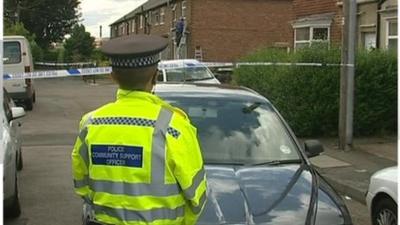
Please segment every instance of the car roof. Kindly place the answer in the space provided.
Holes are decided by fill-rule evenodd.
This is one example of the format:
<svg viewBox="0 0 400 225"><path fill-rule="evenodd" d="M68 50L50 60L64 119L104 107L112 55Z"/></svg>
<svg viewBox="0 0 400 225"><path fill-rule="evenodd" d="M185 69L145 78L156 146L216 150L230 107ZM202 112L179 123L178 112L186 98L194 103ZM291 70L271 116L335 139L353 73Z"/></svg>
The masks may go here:
<svg viewBox="0 0 400 225"><path fill-rule="evenodd" d="M6 40L15 40L15 39L19 40L23 39L24 40L28 40L23 36L13 35L11 36L4 36L3 39Z"/></svg>
<svg viewBox="0 0 400 225"><path fill-rule="evenodd" d="M200 64L202 63L197 60L193 59L181 59L179 60L163 60L158 63L163 64L168 64L183 63L189 63Z"/></svg>
<svg viewBox="0 0 400 225"><path fill-rule="evenodd" d="M206 67L205 65L197 60L191 59L184 59L180 60L164 60L159 62L158 67L160 69L169 69L177 68L196 67Z"/></svg>
<svg viewBox="0 0 400 225"><path fill-rule="evenodd" d="M262 96L253 90L244 87L221 84L195 83L158 83L155 88L155 91L158 96L169 98L182 97L215 98L222 98L234 100L235 99L239 99L247 101L269 102L266 98Z"/></svg>

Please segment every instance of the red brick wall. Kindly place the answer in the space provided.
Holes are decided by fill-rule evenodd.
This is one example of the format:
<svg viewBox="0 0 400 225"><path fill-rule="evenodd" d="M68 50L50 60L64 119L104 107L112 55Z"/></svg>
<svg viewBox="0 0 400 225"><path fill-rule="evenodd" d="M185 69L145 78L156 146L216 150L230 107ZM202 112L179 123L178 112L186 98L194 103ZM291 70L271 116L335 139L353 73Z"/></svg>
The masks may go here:
<svg viewBox="0 0 400 225"><path fill-rule="evenodd" d="M336 43L340 43L341 39L342 21L342 11L341 13L342 8L337 5L338 0L293 0L293 8L294 18L296 19L307 16L315 14L332 13L336 13L332 23L331 28L331 42Z"/></svg>
<svg viewBox="0 0 400 225"><path fill-rule="evenodd" d="M252 52L261 47L272 46L277 42L286 42L292 46L293 33L290 22L293 18L292 9L292 0L192 0L191 3L191 23L189 26L191 39L188 57L194 57L194 47L199 46L202 48L204 61L234 61Z"/></svg>

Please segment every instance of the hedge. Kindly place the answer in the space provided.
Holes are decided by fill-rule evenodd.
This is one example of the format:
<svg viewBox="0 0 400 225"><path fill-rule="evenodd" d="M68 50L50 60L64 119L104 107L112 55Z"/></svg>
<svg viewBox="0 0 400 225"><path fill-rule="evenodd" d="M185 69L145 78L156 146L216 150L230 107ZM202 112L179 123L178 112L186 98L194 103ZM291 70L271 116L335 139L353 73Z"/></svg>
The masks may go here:
<svg viewBox="0 0 400 225"><path fill-rule="evenodd" d="M325 66L321 67L311 66L242 66L234 70L234 82L240 85L250 87L266 97L273 103L290 125L298 136L304 137L313 136L334 136L338 134L338 125L340 90L340 66ZM397 132L397 53L380 50L367 51L363 50L358 52L356 57L355 94L354 131L355 135L376 135L393 134ZM289 53L280 50L269 48L258 51L242 59L247 62L307 62L340 64L340 49L334 47L314 46Z"/></svg>

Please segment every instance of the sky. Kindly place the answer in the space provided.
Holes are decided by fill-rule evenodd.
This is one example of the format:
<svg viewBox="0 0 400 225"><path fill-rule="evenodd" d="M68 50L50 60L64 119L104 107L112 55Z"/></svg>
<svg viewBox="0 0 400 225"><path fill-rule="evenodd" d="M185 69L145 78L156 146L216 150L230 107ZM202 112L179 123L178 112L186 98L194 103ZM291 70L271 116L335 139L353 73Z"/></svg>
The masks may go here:
<svg viewBox="0 0 400 225"><path fill-rule="evenodd" d="M147 0L82 0L80 5L82 16L82 24L85 25L87 31L91 33L91 35L95 37L99 37L99 28L101 24L103 28L103 37L110 37L110 29L109 25L120 18L126 14L130 12L143 3Z"/></svg>

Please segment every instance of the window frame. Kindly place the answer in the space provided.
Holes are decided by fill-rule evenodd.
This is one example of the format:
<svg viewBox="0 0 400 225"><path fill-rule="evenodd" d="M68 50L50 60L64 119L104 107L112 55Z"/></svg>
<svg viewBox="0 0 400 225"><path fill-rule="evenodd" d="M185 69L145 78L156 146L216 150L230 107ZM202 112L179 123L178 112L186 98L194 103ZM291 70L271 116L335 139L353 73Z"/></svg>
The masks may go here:
<svg viewBox="0 0 400 225"><path fill-rule="evenodd" d="M18 64L22 63L22 47L21 42L14 40L16 41L3 41L3 57L5 57L4 53L5 51L5 44L8 43L17 43L17 44L19 48L19 58L18 62L7 63L7 62L3 60L3 64L6 65Z"/></svg>
<svg viewBox="0 0 400 225"><path fill-rule="evenodd" d="M397 40L397 45L398 43L398 29L397 31L397 35L389 35L390 23L394 23L393 22L397 23L396 26L397 28L398 26L398 24L397 17L388 17L390 18L386 18L386 45L386 49L389 49L389 40L393 40L393 39Z"/></svg>
<svg viewBox="0 0 400 225"><path fill-rule="evenodd" d="M173 22L176 22L177 20L177 11L176 10L177 4L175 3L172 8L172 12Z"/></svg>
<svg viewBox="0 0 400 225"><path fill-rule="evenodd" d="M159 17L160 15L159 24L161 25L165 24L165 7L161 7L160 10Z"/></svg>
<svg viewBox="0 0 400 225"><path fill-rule="evenodd" d="M136 32L136 21L137 20L133 19L131 21L131 34L135 34Z"/></svg>
<svg viewBox="0 0 400 225"><path fill-rule="evenodd" d="M183 0L181 3L181 15L185 20L186 18L186 11L187 7L186 4L186 0Z"/></svg>
<svg viewBox="0 0 400 225"><path fill-rule="evenodd" d="M292 28L294 28L294 49L296 49L297 44L305 44L306 42L310 47L312 43L321 43L325 42L329 44L330 42L330 25L304 25L300 26L296 26ZM314 29L322 29L327 29L327 38L326 40L320 39L313 40L314 33ZM297 38L297 29L301 29L302 28L309 28L309 36L308 40L296 40Z"/></svg>
<svg viewBox="0 0 400 225"><path fill-rule="evenodd" d="M143 14L140 15L139 28L142 29L143 29L144 25L143 27L144 23L144 18Z"/></svg>

